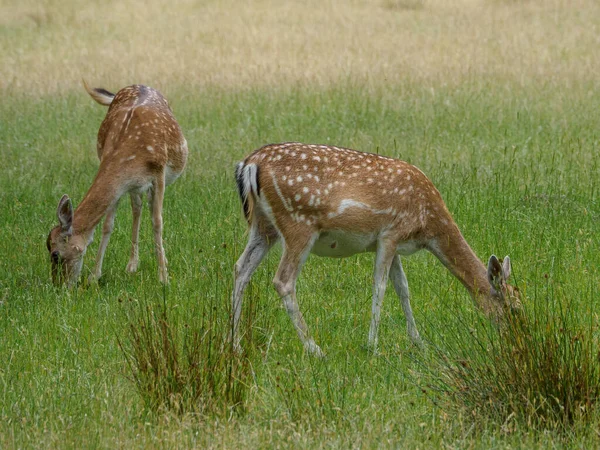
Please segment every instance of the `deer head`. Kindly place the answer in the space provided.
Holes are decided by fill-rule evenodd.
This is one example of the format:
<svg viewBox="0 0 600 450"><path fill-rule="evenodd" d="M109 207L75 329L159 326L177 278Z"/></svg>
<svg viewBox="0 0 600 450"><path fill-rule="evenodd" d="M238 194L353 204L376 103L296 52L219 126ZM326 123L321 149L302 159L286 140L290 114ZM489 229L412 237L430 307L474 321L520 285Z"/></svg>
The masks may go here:
<svg viewBox="0 0 600 450"><path fill-rule="evenodd" d="M509 256L506 256L501 263L496 256L492 255L489 259L488 263L487 272L488 280L490 284L490 296L492 301L497 307L497 311L500 315L506 311L517 311L521 309L520 294L518 288L507 283L507 281L511 274L511 264Z"/></svg>
<svg viewBox="0 0 600 450"><path fill-rule="evenodd" d="M50 254L51 267L53 283L56 285L61 285L65 283L69 286L75 284L81 272L83 259L86 250L86 246L82 238L73 234L73 210L72 203L67 195L63 195L58 205L57 214L59 225L53 228L50 232L47 239L47 248Z"/></svg>

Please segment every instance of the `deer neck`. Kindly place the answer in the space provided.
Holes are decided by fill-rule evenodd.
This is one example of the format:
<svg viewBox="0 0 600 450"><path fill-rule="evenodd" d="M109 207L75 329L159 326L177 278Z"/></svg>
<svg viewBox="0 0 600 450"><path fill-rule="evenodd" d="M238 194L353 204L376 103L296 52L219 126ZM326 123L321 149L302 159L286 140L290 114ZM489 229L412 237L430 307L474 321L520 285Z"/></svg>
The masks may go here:
<svg viewBox="0 0 600 450"><path fill-rule="evenodd" d="M81 202L74 212L73 223L74 235L82 236L87 244L93 239L93 235L95 228L110 208L115 205L119 198L120 186L118 182L118 177L110 176L106 171L101 168L96 176L94 181Z"/></svg>
<svg viewBox="0 0 600 450"><path fill-rule="evenodd" d="M492 305L490 295L490 287L487 275L487 270L485 266L482 262L475 254L460 232L456 225L452 224L451 229L442 235L436 242L435 248L432 251L448 269L465 287L471 295L474 301L487 313L492 309Z"/></svg>

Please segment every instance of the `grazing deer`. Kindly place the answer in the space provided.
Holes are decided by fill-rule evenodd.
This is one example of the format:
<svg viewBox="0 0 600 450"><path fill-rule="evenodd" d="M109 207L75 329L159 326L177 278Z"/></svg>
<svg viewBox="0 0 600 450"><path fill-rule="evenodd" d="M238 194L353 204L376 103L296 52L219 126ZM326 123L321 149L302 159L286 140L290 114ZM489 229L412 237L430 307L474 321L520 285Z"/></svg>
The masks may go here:
<svg viewBox="0 0 600 450"><path fill-rule="evenodd" d="M465 286L476 302L486 313L498 315L505 309L518 306L518 291L506 283L511 271L510 259L506 257L502 263L492 254L486 267L475 255L461 234L434 184L416 167L400 160L333 146L284 143L265 146L257 150L237 165L235 175L244 213L249 225L249 238L247 246L235 266L235 284L232 296L232 337L235 348L239 350L238 326L241 312L243 293L253 273L275 242L282 239L283 253L273 282L305 348L314 354L321 355L321 350L311 337L296 300L296 280L309 253L330 257L346 257L362 252L376 252L372 300L372 315L369 334L369 347L376 349L381 306L389 274L403 308L410 338L417 344L421 343L410 306L407 280L398 255L408 255L426 248Z"/></svg>
<svg viewBox="0 0 600 450"><path fill-rule="evenodd" d="M126 193L130 194L133 216L132 246L127 272L136 272L138 264L138 239L142 206L142 194L147 191L153 227L160 282L168 283L167 264L162 242L162 209L165 186L176 180L185 168L188 152L187 143L166 99L157 91L144 85L134 85L122 89L115 95L101 88L92 89L84 82L85 89L95 101L110 108L99 129L97 144L97 152L100 162L98 173L84 198L75 211L68 196L64 195L59 202L57 212L59 225L52 229L47 240L47 248L51 255L52 277L55 284L75 284L80 274L84 255L93 238L95 228L102 218L106 216L95 268L92 279L98 279L101 275L103 258L114 226L114 219L119 199Z"/></svg>

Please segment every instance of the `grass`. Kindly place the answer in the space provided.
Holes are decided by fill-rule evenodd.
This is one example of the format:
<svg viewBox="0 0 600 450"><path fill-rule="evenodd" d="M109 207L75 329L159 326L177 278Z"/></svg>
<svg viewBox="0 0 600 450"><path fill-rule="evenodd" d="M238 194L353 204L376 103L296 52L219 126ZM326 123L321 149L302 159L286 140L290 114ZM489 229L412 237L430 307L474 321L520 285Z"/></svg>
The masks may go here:
<svg viewBox="0 0 600 450"><path fill-rule="evenodd" d="M369 320L372 255L365 255L340 261L310 258L299 281L299 302L314 336L329 356L320 362L305 356L271 283L280 250L275 250L256 274L246 296L245 316L254 305L254 337L260 344L244 404L246 415L205 421L148 412L131 378L116 338L128 336L127 313L139 303L157 307L163 303L163 292L157 281L147 210L143 217L140 270L133 277L125 273L131 217L128 205L120 205L116 229L107 253L103 283L66 292L51 287L44 238L54 222L56 202L67 191L78 204L96 169L92 138L104 112L80 93L56 99L19 101L20 114L11 118L1 137L9 176L2 178L2 230L0 276L2 335L0 381L2 400L0 434L4 447L38 445L43 434L48 446L90 447L176 445L227 446L239 441L251 446L276 446L282 436L295 436L297 446L404 445L542 446L553 440L553 434L536 434L524 427L507 433L493 423L474 432L467 417L445 415L420 389L418 365L406 334L401 308L391 288L386 295L380 337L381 357L372 357L365 348ZM293 89L198 93L195 98L174 95L170 100L191 144L190 164L184 176L166 191L165 244L173 283L166 290L166 306L176 323L198 324L209 312L220 321L227 320L233 265L245 245L244 226L232 176L233 163L266 140L300 139L309 142L330 142L401 157L421 167L436 183L470 243L482 258L493 252L512 256L514 277L526 298L546 298L561 305L567 297L574 316L597 322L598 263L597 118L594 101L585 96L567 100L548 91L541 97L502 98L491 88L472 97L450 89L433 97L424 90L381 91L356 86L306 92ZM431 255L419 254L405 261L418 327L426 337L461 321L460 311L474 311L468 295ZM596 418L572 438L581 445L595 438ZM91 270L98 239L89 250L84 270ZM17 104L3 103L3 118Z"/></svg>
<svg viewBox="0 0 600 450"><path fill-rule="evenodd" d="M232 345L227 345L228 322L215 316L215 309L209 306L199 322L181 323L171 314L164 298L164 303L157 306L143 305L136 311L128 313L128 330L116 338L130 368L130 377L149 411L161 414L169 411L177 415L192 414L199 419L214 415L226 418L233 414L243 412L251 382L251 363L252 345L245 344L246 353L239 355L234 352ZM251 341L252 327L245 326L245 341ZM244 324L252 324L247 318Z"/></svg>
<svg viewBox="0 0 600 450"><path fill-rule="evenodd" d="M83 76L90 82L118 86L140 82L168 91L174 86L184 86L188 89L239 88L250 85L267 88L297 84L304 86L333 86L348 79L385 84L421 83L432 89L442 86L458 86L466 81L476 84L491 76L507 87L512 83L536 89L541 85L559 85L569 90L583 82L593 80L600 67L596 32L600 19L598 3L592 0L541 0L519 1L475 0L374 0L281 2L276 0L257 0L241 4L235 1L152 0L85 4L74 0L5 0L0 19L0 60L4 62L0 89L36 95L70 92Z"/></svg>
<svg viewBox="0 0 600 450"><path fill-rule="evenodd" d="M593 316L581 317L578 310L566 301L556 304L554 299L544 298L541 306L538 301L524 309L522 313L508 317L502 327L497 328L480 316L473 320L472 314L465 315L456 331L447 333L433 348L433 362L418 358L430 379L428 385L435 394L435 401L450 413L467 413L478 426L492 421L498 423L509 433L519 427L542 431L552 430L570 435L574 427L596 420L596 409L600 394L600 365L597 327Z"/></svg>
<svg viewBox="0 0 600 450"><path fill-rule="evenodd" d="M512 418L509 426L493 418L474 424L468 408L451 412L430 400L429 379L409 341L400 305L391 289L387 289L380 328L380 357L366 351L373 255L336 261L310 257L298 282L299 305L315 338L329 357L319 361L306 356L271 284L281 250L275 249L255 275L246 293L243 318L251 317L253 349L244 377L243 411L235 414L206 411L200 420L193 408L179 415L168 409L148 407L119 345L120 339L129 354L146 309L166 331L186 372L184 339L211 328L217 341L226 327L234 264L245 246L245 230L233 179L233 163L267 141L328 143L395 156L414 163L433 179L471 246L483 260L491 253L511 256L514 277L529 308L548 305L548 324L559 324L562 310L598 338L600 91L593 74L600 59L593 32L598 17L596 2L326 2L313 5L267 1L236 6L234 15L226 2L182 2L165 9L160 2L115 4L110 7L48 2L10 2L0 7L0 144L4 175L0 177L0 448L323 447L595 447L600 419L596 411L566 431L540 431ZM190 145L189 165L181 178L166 190L164 239L172 283L164 291L158 282L147 208L142 217L139 272L127 274L131 220L129 204L120 205L100 284L59 291L52 286L44 241L55 220L56 205L64 192L79 204L98 167L94 139L106 110L91 101L80 86L80 76L112 90L131 82L144 82L165 91ZM466 317L477 317L467 293L430 254L418 254L404 261L419 332L438 346L450 342ZM99 236L90 247L84 265L84 277L92 269ZM477 340L464 340L465 355L476 355Z"/></svg>

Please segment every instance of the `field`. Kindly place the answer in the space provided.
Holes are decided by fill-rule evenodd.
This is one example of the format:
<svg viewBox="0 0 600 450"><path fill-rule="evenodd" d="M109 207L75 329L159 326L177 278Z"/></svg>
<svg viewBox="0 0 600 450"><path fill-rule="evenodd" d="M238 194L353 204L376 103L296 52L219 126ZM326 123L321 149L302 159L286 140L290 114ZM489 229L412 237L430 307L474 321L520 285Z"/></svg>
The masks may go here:
<svg viewBox="0 0 600 450"><path fill-rule="evenodd" d="M588 325L597 343L600 299L600 83L600 4L592 0L373 0L281 2L275 1L137 1L117 2L5 0L0 5L0 151L4 170L0 178L0 414L0 448L589 448L598 446L600 414L565 431L543 431L511 418L502 423L451 409L431 391L423 371L425 356L409 342L401 306L390 286L385 295L377 355L368 351L373 254L338 260L310 257L298 281L298 299L308 325L327 357L320 360L305 354L272 283L281 249L275 248L254 276L246 292L243 314L253 337L249 376L243 380L243 406L199 415L149 409L138 391L119 341L129 348L131 326L147 311L167 311L176 336L201 327L227 329L234 265L247 241L233 176L235 162L265 143L292 141L343 146L400 158L421 168L435 183L468 242L480 258L511 255L513 278L529 308L568 312L569 317ZM53 287L45 238L56 222L56 205L64 192L78 205L97 171L96 135L106 109L93 102L81 87L81 78L112 91L133 83L149 84L165 93L190 145L190 158L185 174L165 192L164 238L171 282L166 288L158 283L148 208L143 211L138 273L125 273L130 244L131 216L129 201L121 201L100 282L66 290ZM433 348L478 316L467 292L432 255L423 252L403 260L418 328ZM84 277L92 270L101 233L99 229L84 261Z"/></svg>

